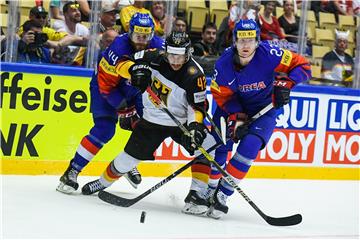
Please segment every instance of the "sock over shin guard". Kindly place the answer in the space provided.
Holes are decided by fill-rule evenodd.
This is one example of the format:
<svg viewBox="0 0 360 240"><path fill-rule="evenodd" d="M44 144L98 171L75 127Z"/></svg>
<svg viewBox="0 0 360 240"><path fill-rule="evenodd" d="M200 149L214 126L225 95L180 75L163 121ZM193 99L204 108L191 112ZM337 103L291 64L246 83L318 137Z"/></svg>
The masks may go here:
<svg viewBox="0 0 360 240"><path fill-rule="evenodd" d="M95 156L100 150L103 146L105 144L112 138L115 132L116 122L113 118L96 118L94 120L95 124L90 131L90 134L84 137L78 147L74 157L71 163L72 167L79 171L81 171Z"/></svg>
<svg viewBox="0 0 360 240"><path fill-rule="evenodd" d="M211 171L210 164L207 159L203 158L202 158L195 160L196 162L191 166L192 176L192 181L190 189L198 192L201 194L205 194L205 192L207 188L210 172Z"/></svg>

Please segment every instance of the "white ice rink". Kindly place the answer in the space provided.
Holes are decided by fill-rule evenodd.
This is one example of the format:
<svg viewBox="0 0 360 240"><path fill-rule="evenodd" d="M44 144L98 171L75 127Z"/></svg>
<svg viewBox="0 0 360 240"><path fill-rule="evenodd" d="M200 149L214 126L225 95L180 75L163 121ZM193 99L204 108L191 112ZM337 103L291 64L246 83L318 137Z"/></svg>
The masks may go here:
<svg viewBox="0 0 360 240"><path fill-rule="evenodd" d="M14 176L0 175L2 179L1 208L2 221L1 226L1 237L6 239L15 238L50 238L81 238L85 239L106 238L150 238L154 239L167 238L218 239L216 238L231 239L247 238L254 239L320 239L324 238L339 239L359 239L359 181L317 181L250 179L245 179L240 185L245 192L266 214L277 217L301 213L304 221L299 225L290 227L276 227L268 225L236 191L229 201L229 213L221 220L186 215L181 213L184 198L187 194L190 178L176 178L171 181L136 204L128 208L116 207L103 202L95 196L82 196L79 192L73 195L66 195L55 191L59 176ZM132 189L125 179L121 179L108 190L113 193L132 198L140 194L161 180L161 178L144 178L143 182L137 190ZM96 177L80 177L79 181L81 185ZM140 217L142 210L147 212L145 223L140 223Z"/></svg>

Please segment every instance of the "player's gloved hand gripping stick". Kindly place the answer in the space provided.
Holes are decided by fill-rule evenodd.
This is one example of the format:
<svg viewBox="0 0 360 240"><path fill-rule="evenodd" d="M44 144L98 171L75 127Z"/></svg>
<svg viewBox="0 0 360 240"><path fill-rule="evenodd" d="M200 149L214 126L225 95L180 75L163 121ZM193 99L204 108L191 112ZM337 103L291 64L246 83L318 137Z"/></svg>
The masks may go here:
<svg viewBox="0 0 360 240"><path fill-rule="evenodd" d="M292 216L276 218L269 216L262 212L255 204L242 190L234 181L230 175L224 170L222 168L208 152L201 146L197 146L200 151L209 161L213 163L216 168L221 172L225 180L244 197L244 198L253 208L268 224L276 226L289 226L299 224L302 220L302 216L299 214L292 215ZM149 86L146 90L150 95L156 102L156 103L162 110L168 114L171 119L175 122L184 133L190 136L189 132L183 124L170 112L166 106L151 89ZM100 191L98 196L101 199L109 203L117 205L115 200L115 202L108 200L111 198L105 198L110 196L118 197L114 195L104 191ZM264 114L272 108L272 104L270 104L257 114L261 114L258 117Z"/></svg>

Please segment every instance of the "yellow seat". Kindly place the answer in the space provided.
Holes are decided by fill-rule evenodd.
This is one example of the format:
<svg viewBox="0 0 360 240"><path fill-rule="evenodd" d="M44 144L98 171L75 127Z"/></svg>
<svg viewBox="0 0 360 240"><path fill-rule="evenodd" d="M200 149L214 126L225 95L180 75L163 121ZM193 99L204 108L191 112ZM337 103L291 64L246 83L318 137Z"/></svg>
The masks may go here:
<svg viewBox="0 0 360 240"><path fill-rule="evenodd" d="M329 13L319 12L319 27L322 28L326 29L330 29L334 30L337 26L336 20L335 19L335 15L331 13Z"/></svg>
<svg viewBox="0 0 360 240"><path fill-rule="evenodd" d="M276 12L276 17L279 18L282 14L283 16L284 12L283 7L276 7L276 8L275 12L276 10L275 14Z"/></svg>
<svg viewBox="0 0 360 240"><path fill-rule="evenodd" d="M334 33L332 30L328 29L322 29L316 28L315 31L315 41L317 44L321 44L321 45L330 47L332 49L334 46L335 42Z"/></svg>
<svg viewBox="0 0 360 240"><path fill-rule="evenodd" d="M311 10L307 10L307 19L306 21L308 25L309 26L313 29L315 29L317 26L318 25L316 20L315 13L315 12ZM298 10L297 13L298 16L301 17L301 10Z"/></svg>
<svg viewBox="0 0 360 240"><path fill-rule="evenodd" d="M205 1L197 0L191 1L193 0L187 0L185 3L185 7L186 11L187 19L189 26L189 30L192 32L202 32L202 28L208 19L209 15L209 12L205 5Z"/></svg>
<svg viewBox="0 0 360 240"><path fill-rule="evenodd" d="M331 48L329 46L325 46L313 45L312 48L312 58L315 59L322 59L325 54L331 51Z"/></svg>
<svg viewBox="0 0 360 240"><path fill-rule="evenodd" d="M356 27L355 23L354 18L353 16L342 15L337 16L339 17L339 24L338 24L340 29L343 30L349 30L347 29L355 30Z"/></svg>
<svg viewBox="0 0 360 240"><path fill-rule="evenodd" d="M321 66L315 65L311 65L311 69L312 77L315 78L321 78Z"/></svg>
<svg viewBox="0 0 360 240"><path fill-rule="evenodd" d="M186 1L184 0L180 0L179 2L178 0L177 14L182 16L185 15L186 9Z"/></svg>
<svg viewBox="0 0 360 240"><path fill-rule="evenodd" d="M210 16L211 21L215 23L217 27L219 27L224 18L228 15L228 10L227 3L226 1L210 0L209 4Z"/></svg>
<svg viewBox="0 0 360 240"><path fill-rule="evenodd" d="M354 52L350 49L349 48L344 51L352 57L354 57Z"/></svg>
<svg viewBox="0 0 360 240"><path fill-rule="evenodd" d="M306 31L307 35L307 38L313 43L315 40L315 28L312 28L312 27L308 25L307 28L307 33Z"/></svg>
<svg viewBox="0 0 360 240"><path fill-rule="evenodd" d="M6 33L8 21L8 14L4 13L0 13L1 17L1 27L4 33L5 35Z"/></svg>
<svg viewBox="0 0 360 240"><path fill-rule="evenodd" d="M4 2L6 1L1 0L0 7L0 12L3 13L8 13L8 5Z"/></svg>

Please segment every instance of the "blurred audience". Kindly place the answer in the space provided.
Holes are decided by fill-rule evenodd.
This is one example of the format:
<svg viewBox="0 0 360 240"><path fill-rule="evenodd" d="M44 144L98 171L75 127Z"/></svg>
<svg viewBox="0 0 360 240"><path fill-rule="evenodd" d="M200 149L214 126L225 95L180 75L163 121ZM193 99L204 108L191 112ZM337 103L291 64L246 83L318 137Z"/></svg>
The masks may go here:
<svg viewBox="0 0 360 240"><path fill-rule="evenodd" d="M110 2L106 1L108 2L103 2L100 12L100 17L99 28L98 30L100 34L104 33L106 30L111 29L115 29L116 19L116 14L117 14L119 10L115 5Z"/></svg>
<svg viewBox="0 0 360 240"><path fill-rule="evenodd" d="M215 47L215 45L217 30L216 24L211 22L206 24L205 24L202 29L201 40L192 45L194 50L193 55L196 56L216 56L218 55L218 51Z"/></svg>
<svg viewBox="0 0 360 240"><path fill-rule="evenodd" d="M336 39L335 44L335 48L331 51L324 55L322 63L322 77L329 80L351 82L352 80L354 68L354 62L351 56L345 52L348 46L349 31L344 32L342 31L335 30Z"/></svg>
<svg viewBox="0 0 360 240"><path fill-rule="evenodd" d="M166 2L164 1L152 1L151 4L150 9L155 25L155 34L161 37L165 37L165 33L167 28L169 24L172 24L173 20L167 15L166 14Z"/></svg>
<svg viewBox="0 0 360 240"><path fill-rule="evenodd" d="M62 13L63 5L69 0L51 0L49 5L50 9L50 17L54 19L62 20L66 20L64 18L63 11Z"/></svg>
<svg viewBox="0 0 360 240"><path fill-rule="evenodd" d="M128 32L129 30L129 23L132 16L136 13L146 13L150 15L151 15L151 13L148 9L144 8L145 0L135 0L133 4L128 6L123 7L120 12L120 19L122 28L122 32Z"/></svg>
<svg viewBox="0 0 360 240"><path fill-rule="evenodd" d="M48 38L46 34L42 32L42 27L40 23L33 20L27 20L23 25L23 31L21 35L19 40L17 40L18 52L17 57L17 62L28 63L51 63L51 59L50 50L44 46ZM6 40L5 38L1 45L1 60L4 60L6 49Z"/></svg>
<svg viewBox="0 0 360 240"><path fill-rule="evenodd" d="M89 35L89 31L86 26L85 26L80 23L81 21L81 13L79 9L80 5L78 3L74 2L67 2L63 7L63 11L65 20L64 21L60 20L55 21L53 25L53 28L58 31L62 31L72 35L80 36L84 36L84 37Z"/></svg>
<svg viewBox="0 0 360 240"><path fill-rule="evenodd" d="M278 21L282 29L284 30L286 38L287 41L297 43L298 39L298 35L300 18L294 14L294 1L292 0L285 0L283 3L284 14L278 18Z"/></svg>
<svg viewBox="0 0 360 240"><path fill-rule="evenodd" d="M285 39L285 38L284 34L276 17L272 15L272 14L275 9L276 5L276 1L266 1L264 10L263 14L259 14L260 32L261 30L260 34L261 40L280 40Z"/></svg>
<svg viewBox="0 0 360 240"><path fill-rule="evenodd" d="M180 17L176 17L173 24L173 30L176 31L183 32L187 32L188 30L188 24L186 20L184 18Z"/></svg>

